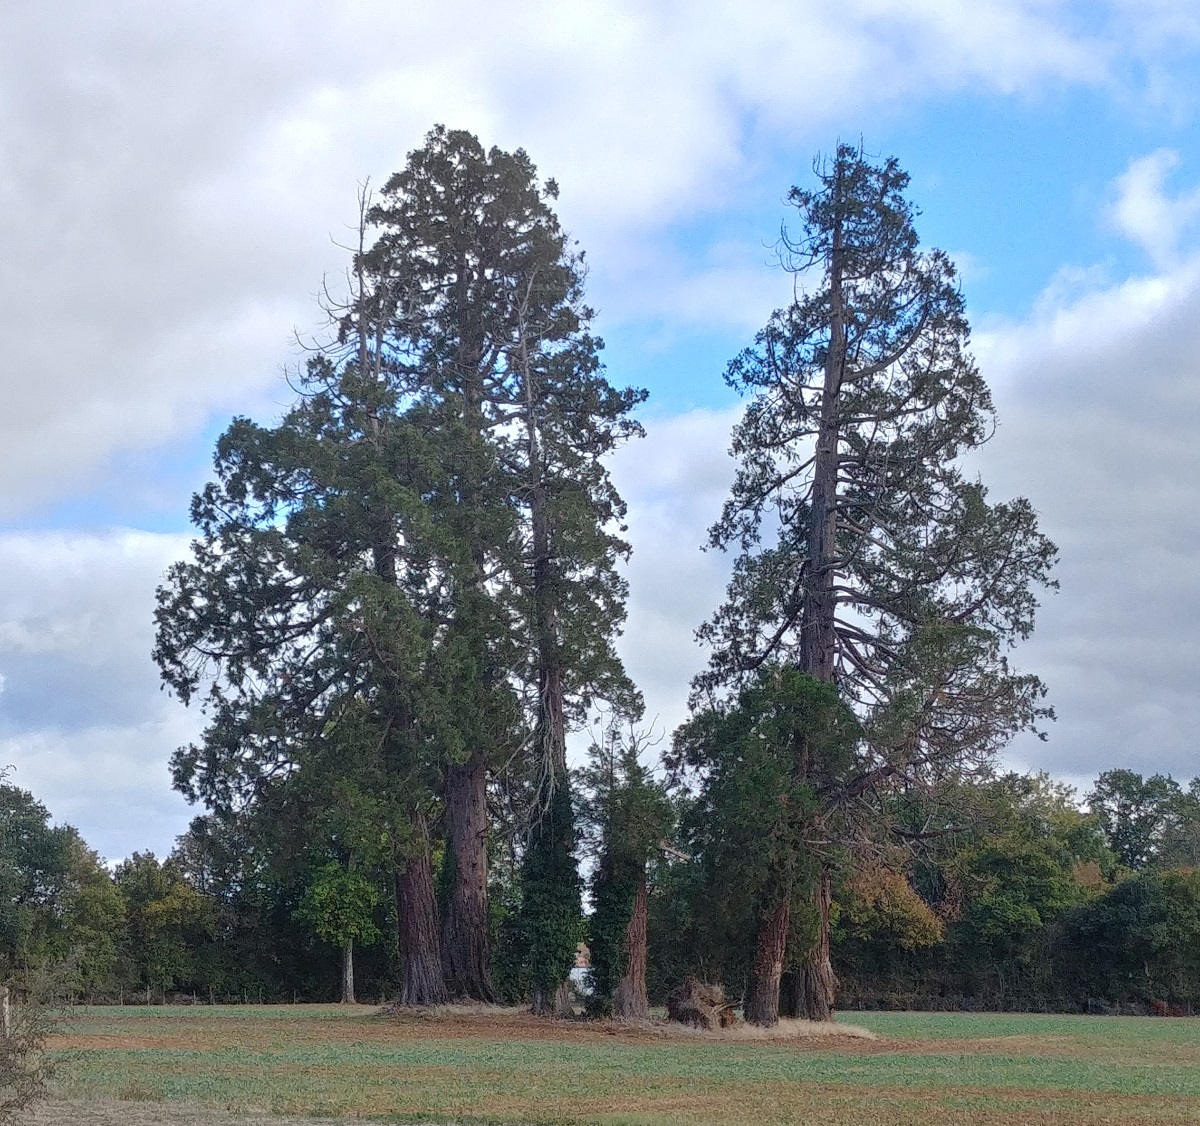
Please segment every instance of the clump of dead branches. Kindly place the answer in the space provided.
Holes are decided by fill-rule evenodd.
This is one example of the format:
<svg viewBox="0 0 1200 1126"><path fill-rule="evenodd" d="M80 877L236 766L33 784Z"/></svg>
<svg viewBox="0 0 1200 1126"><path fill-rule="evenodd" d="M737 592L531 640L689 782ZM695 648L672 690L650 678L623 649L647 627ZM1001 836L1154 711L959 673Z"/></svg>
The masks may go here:
<svg viewBox="0 0 1200 1126"><path fill-rule="evenodd" d="M11 982L0 985L0 1125L14 1122L21 1113L44 1094L49 1072L49 1065L45 1052L45 1045L53 1024L53 1010L44 1002L42 990L30 982Z"/></svg>
<svg viewBox="0 0 1200 1126"><path fill-rule="evenodd" d="M669 1020L706 1030L731 1027L739 1022L735 1011L736 1003L725 1000L722 985L699 982L695 977L688 977L684 983L671 991L666 1000Z"/></svg>

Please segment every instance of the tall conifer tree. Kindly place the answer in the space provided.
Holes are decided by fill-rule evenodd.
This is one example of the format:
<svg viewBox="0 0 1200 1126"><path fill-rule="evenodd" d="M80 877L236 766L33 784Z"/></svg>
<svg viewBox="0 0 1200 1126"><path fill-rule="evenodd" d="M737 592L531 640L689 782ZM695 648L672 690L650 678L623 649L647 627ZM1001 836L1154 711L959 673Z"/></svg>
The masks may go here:
<svg viewBox="0 0 1200 1126"><path fill-rule="evenodd" d="M1032 630L1037 588L1047 584L1056 549L1041 534L1027 500L991 503L982 484L965 476L961 459L993 432L993 402L967 349L969 332L953 265L942 251L921 252L905 192L909 179L892 158L875 164L852 146L840 145L833 159L817 167L817 189L792 188L789 198L800 215L801 233L783 240L785 266L805 276L794 303L776 312L748 350L731 362L726 381L750 398L731 445L739 465L729 499L710 536L713 547L738 550L726 602L699 633L712 649L711 665L695 682L697 705L747 683L769 662L785 662L817 681L834 684L865 725L859 761L840 783L829 788L806 833L817 855L850 834L845 824L876 789L899 782L918 785L940 772L977 765L1045 712L1039 680L1010 671L1005 651ZM811 898L823 924L801 970L800 1016L827 1017L835 985L828 949L829 870L816 877ZM777 1014L777 989L762 989L758 977L779 978L778 920L765 903L750 994L764 997L753 1018L770 1024Z"/></svg>
<svg viewBox="0 0 1200 1126"><path fill-rule="evenodd" d="M599 362L600 341L588 331L592 313L583 302L584 268L551 210L556 184L541 185L526 153L484 149L472 135L438 128L387 186L372 216L382 233L367 259L384 303L372 313L382 325L390 362L419 396L460 432L468 457L461 480L459 521L470 544L471 566L460 572L450 595L478 683L495 690L515 684L525 689L537 808L531 820L530 851L551 850L532 867L563 886L527 896L526 925L538 932L540 904L553 904L535 951L568 945L570 928L559 926L568 900L579 906L572 851L574 834L565 745L567 727L598 695L631 712L641 705L611 646L624 616L625 585L615 566L628 549L615 530L625 511L601 459L621 441L640 432L630 413L645 394L609 385ZM444 771L448 856L453 869L443 927L443 949L451 991L485 1000L494 995L488 975L487 845L486 790L489 771L511 757L524 736L485 705L457 760L448 761Z"/></svg>
<svg viewBox="0 0 1200 1126"><path fill-rule="evenodd" d="M615 568L628 549L617 533L624 508L600 459L639 428L629 415L643 393L616 390L606 381L582 296L584 269L548 205L558 189L540 183L526 154L484 149L472 135L438 127L391 180L364 222L352 297L336 345L307 365L302 401L273 429L238 419L217 446L217 480L196 498L192 514L201 532L192 561L174 568L160 593L157 657L166 681L186 700L205 690L214 716L202 744L175 756L177 785L217 808L234 808L299 770L332 778L339 760L367 772L391 794L401 941L415 1002L449 995L493 1001L489 949L487 785L492 769L521 756L541 801L529 823L558 825L549 838L557 890L543 887L528 904L571 901L578 929L578 883L564 743L568 726L599 696L630 712L640 703L612 648L624 614L625 584ZM428 838L441 826L445 834L445 908L439 927ZM377 762L362 764L357 740L372 748Z"/></svg>

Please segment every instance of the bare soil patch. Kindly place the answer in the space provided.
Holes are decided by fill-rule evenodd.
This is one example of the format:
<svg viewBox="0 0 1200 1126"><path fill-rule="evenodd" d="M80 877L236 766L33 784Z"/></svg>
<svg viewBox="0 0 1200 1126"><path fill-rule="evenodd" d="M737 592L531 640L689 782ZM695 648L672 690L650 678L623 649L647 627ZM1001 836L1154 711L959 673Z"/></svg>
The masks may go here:
<svg viewBox="0 0 1200 1126"><path fill-rule="evenodd" d="M382 1026L385 1039L423 1039L435 1033L438 1037L493 1039L499 1034L506 1038L594 1043L615 1039L639 1042L651 1039L722 1041L808 1041L816 1045L879 1039L875 1033L856 1025L785 1019L768 1029L742 1023L724 1028L703 1029L663 1020L625 1021L595 1021L551 1019L533 1016L526 1008L445 1005L426 1009L380 1009L378 1022L369 1022L374 1027ZM363 1023L337 1030L357 1040L362 1040Z"/></svg>
<svg viewBox="0 0 1200 1126"><path fill-rule="evenodd" d="M31 1126L335 1126L338 1120L276 1115L251 1111L233 1112L195 1104L146 1102L119 1100L52 1100L38 1105L27 1120Z"/></svg>
<svg viewBox="0 0 1200 1126"><path fill-rule="evenodd" d="M168 1036L98 1035L81 1035L66 1034L51 1037L47 1046L52 1050L140 1050L152 1050L171 1049L193 1051L201 1051L211 1048L216 1040L212 1037L196 1036L182 1037Z"/></svg>

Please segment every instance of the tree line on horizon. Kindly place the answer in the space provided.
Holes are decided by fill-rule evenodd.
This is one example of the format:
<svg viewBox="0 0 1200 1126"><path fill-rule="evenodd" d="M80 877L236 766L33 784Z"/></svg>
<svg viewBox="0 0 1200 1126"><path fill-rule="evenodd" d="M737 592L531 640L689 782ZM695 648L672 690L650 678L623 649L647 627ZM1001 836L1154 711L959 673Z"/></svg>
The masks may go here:
<svg viewBox="0 0 1200 1126"><path fill-rule="evenodd" d="M364 191L346 298L331 309L332 334L294 378L295 405L272 427L238 417L218 440L212 481L192 500L192 557L174 566L158 592L155 654L164 682L207 726L171 759L175 788L206 808L167 862L136 855L115 871L114 889L144 882L180 908L174 949L203 952L234 979L253 970L264 997L323 993L313 951L340 950L339 994L349 1000L364 977L402 1005L523 999L539 1014L570 1012L569 971L586 936L595 1014L642 1017L651 998L690 974L719 980L740 997L746 1020L828 1019L842 997L942 989L941 996L1050 997L1057 962L1029 945L1138 888L1194 915L1196 877L1164 865L1165 833L1137 854L1099 787L1090 814L1045 779L995 775L996 754L1016 735L1052 717L1038 677L1013 669L1008 656L1029 635L1057 553L1024 498L995 502L963 459L991 437L996 421L989 391L969 353L969 328L955 271L944 252L922 250L896 161L843 144L788 196L796 229L784 229L780 264L797 276L795 296L727 367L726 380L747 405L730 439L737 472L707 545L733 556L725 600L697 630L710 661L693 681L689 715L656 765L644 762L643 706L614 646L624 620L629 542L606 457L642 432L635 411L646 394L610 383L586 302L584 254L558 225L554 180L541 181L524 151L486 150L468 133L435 128L374 200ZM1170 781L1109 773L1115 811L1138 787L1167 787L1152 808L1188 823L1198 795ZM216 970L144 971L150 993L172 987L230 996ZM571 769L569 733L593 730L587 766ZM1167 992L1177 1000L1195 981L1180 969ZM1096 996L1122 996L1147 984L1114 983ZM168 918L175 908L145 907L144 918Z"/></svg>
<svg viewBox="0 0 1200 1126"><path fill-rule="evenodd" d="M1200 1012L1200 778L1185 789L1168 777L1113 770L1103 773L1081 809L1069 788L1042 775L1001 774L958 795L974 822L936 837L936 845L842 872L833 888L831 951L843 1008L984 1009L1085 1012ZM0 785L0 877L6 886L0 922L0 968L6 981L48 977L59 1001L120 1004L329 1002L344 999L340 949L347 929L356 937L356 997L365 1002L392 1001L403 989L396 909L386 866L363 869L348 893L338 873L300 856L288 863L210 814L197 818L165 859L144 852L107 866L71 826L52 826L47 809L25 791L5 782ZM645 990L655 1006L687 976L735 983L743 979L750 950L702 855L687 853L700 811L692 798L667 798L668 850L657 846L647 872ZM628 747L613 755L611 744L577 778L585 826L581 851L592 863L592 884L599 882L600 810L620 820L644 805L644 772L625 785ZM490 905L491 971L497 998L510 1005L531 1002L529 961L516 931L512 888L497 880ZM603 1014L624 970L621 923L608 898L598 902L583 924L583 939L593 952L589 994L573 999ZM619 863L602 878L622 879Z"/></svg>

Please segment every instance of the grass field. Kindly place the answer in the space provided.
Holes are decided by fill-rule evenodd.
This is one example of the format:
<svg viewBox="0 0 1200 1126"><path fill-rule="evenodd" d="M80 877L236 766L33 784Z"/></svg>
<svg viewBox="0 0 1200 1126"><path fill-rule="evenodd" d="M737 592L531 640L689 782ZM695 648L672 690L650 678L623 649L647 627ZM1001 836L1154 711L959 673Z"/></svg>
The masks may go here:
<svg viewBox="0 0 1200 1126"><path fill-rule="evenodd" d="M876 1040L843 1036L781 1040L727 1040L598 1025L542 1021L511 1011L382 1017L364 1006L79 1009L55 1041L57 1109L42 1121L135 1123L231 1121L228 1111L431 1122L644 1124L648 1126L762 1126L816 1122L832 1126L884 1126L916 1124L1121 1123L1200 1122L1200 1020L972 1014L847 1014L840 1019L876 1033Z"/></svg>

